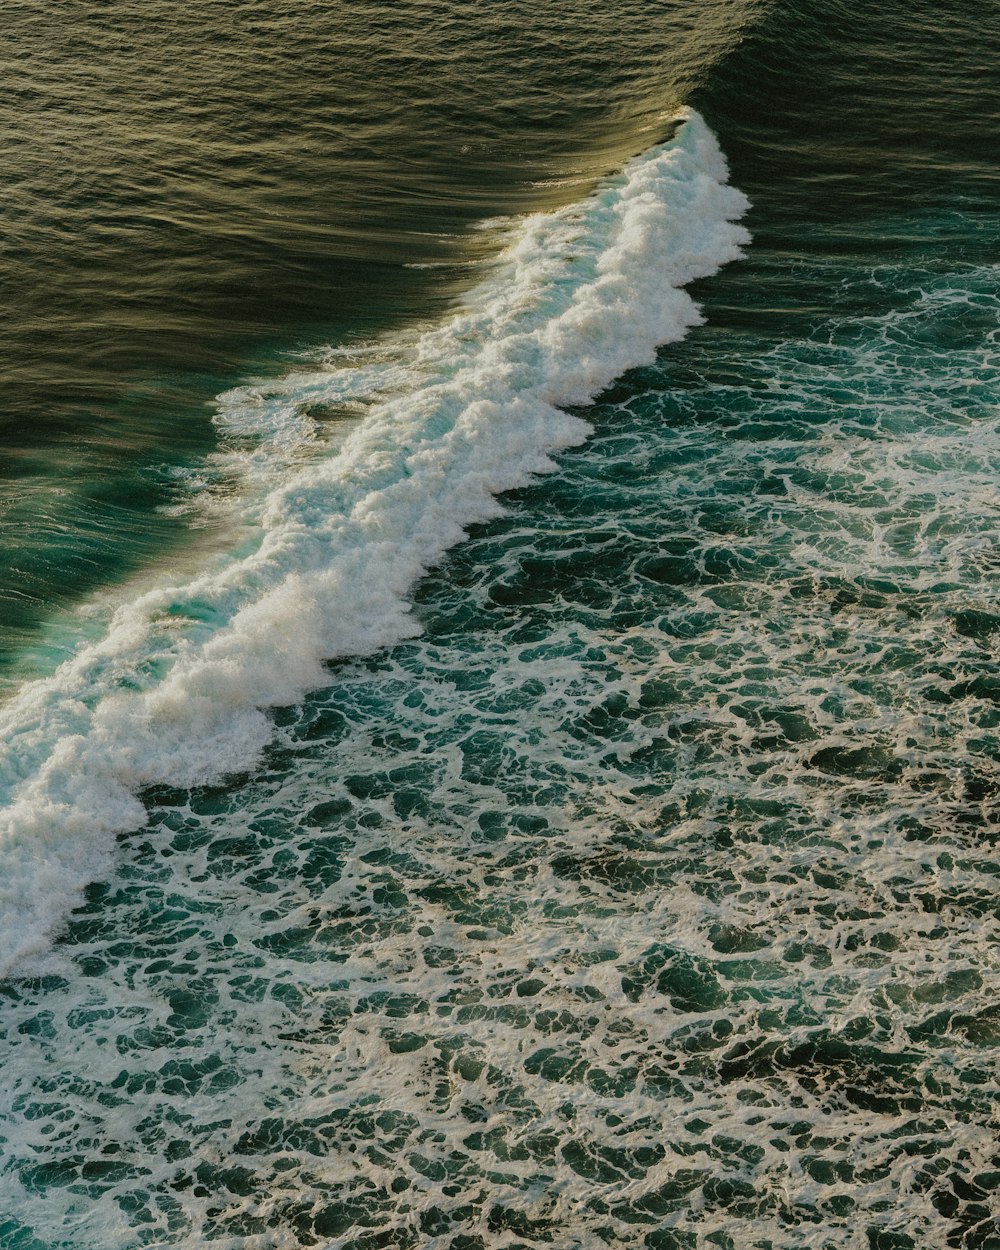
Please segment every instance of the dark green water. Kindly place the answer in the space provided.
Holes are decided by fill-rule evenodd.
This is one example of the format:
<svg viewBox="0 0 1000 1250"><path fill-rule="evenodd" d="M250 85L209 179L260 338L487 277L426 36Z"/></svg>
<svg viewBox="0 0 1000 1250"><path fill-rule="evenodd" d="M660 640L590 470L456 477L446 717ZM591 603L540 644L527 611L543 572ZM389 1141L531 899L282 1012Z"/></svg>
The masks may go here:
<svg viewBox="0 0 1000 1250"><path fill-rule="evenodd" d="M658 137L663 110L675 105L737 36L753 7L733 2L619 7L612 22L596 4L455 6L429 4L212 3L191 8L167 4L10 4L0 68L8 85L0 108L5 206L0 344L4 365L2 498L5 538L0 567L0 616L7 664L56 605L65 606L153 562L168 566L186 527L171 514L179 492L175 473L215 447L214 396L247 376L287 371L295 351L371 338L395 326L440 315L468 279L466 264L483 251L483 236L470 228L484 219L565 201Z"/></svg>
<svg viewBox="0 0 1000 1250"><path fill-rule="evenodd" d="M254 363L280 379L275 353L295 342L355 342L355 373L335 354L258 394L266 420L364 399L360 442L319 434L292 455L245 438L217 472L248 505L204 514L251 553L124 612L106 643L8 706L2 778L14 813L5 829L8 980L0 987L0 1244L25 1250L148 1246L514 1248L989 1250L1000 1244L997 1129L1000 722L997 121L1000 107L997 6L763 6L725 51L732 12L537 10L393 10L422 39L392 51L388 111L424 155L406 174L379 175L379 211L362 224L359 172L330 216L342 222L344 303L320 315L324 249L306 244L302 304L241 297L225 332L206 329L233 239L210 246L183 341L161 372L192 388L175 418L163 408L142 454L124 435L117 480L140 495L139 460L196 471L214 436L195 403ZM706 319L573 412L593 427L587 442L531 397L575 395L645 327L680 250L697 250L717 192L703 151L689 168L655 153L594 199L513 231L516 252L450 322L443 306L496 234L467 229L476 218L574 199L578 191L534 182L615 167L679 99L701 110L751 201L747 258L692 286ZM482 136L501 114L500 82L520 85L501 152L458 176L449 144L472 115ZM143 549L124 537L87 586L177 551L196 510L181 510ZM471 479L508 490L503 516L465 506ZM546 475L524 485L525 468L531 436L559 454ZM393 554L410 545L428 570L412 590ZM180 785L213 750L226 780ZM353 126L374 125L343 83L333 88ZM53 465L67 448L53 422L37 436ZM272 710L258 722L238 700L239 680ZM294 287L263 232L252 252ZM375 72L333 41L369 94ZM141 831L126 794L142 785L148 823ZM632 301L587 303L603 281ZM292 52L262 24L253 47ZM272 123L297 114L274 93ZM356 344L393 326L377 351Z"/></svg>

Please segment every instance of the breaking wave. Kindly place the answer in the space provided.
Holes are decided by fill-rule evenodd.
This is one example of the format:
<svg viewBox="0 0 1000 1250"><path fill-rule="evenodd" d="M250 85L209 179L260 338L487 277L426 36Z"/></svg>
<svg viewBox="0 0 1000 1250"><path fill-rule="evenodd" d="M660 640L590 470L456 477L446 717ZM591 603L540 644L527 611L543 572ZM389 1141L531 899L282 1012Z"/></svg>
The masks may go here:
<svg viewBox="0 0 1000 1250"><path fill-rule="evenodd" d="M249 536L242 552L182 585L161 586L118 610L101 640L87 642L49 678L27 686L3 710L0 788L9 803L0 826L0 974L45 965L52 936L87 882L108 876L116 834L144 825L143 787L203 783L251 765L272 736L268 708L289 704L325 681L325 660L369 653L416 633L408 598L415 581L465 535L467 528L502 512L497 496L552 468L551 453L583 441L589 426L564 407L588 403L626 369L653 361L657 346L681 339L701 317L685 286L738 257L750 235L738 223L748 200L727 183L727 166L712 133L697 113L686 109L672 138L638 158L584 202L521 222L491 276L450 320L384 359L296 374L269 388L245 388L224 397L219 420L262 441L250 459L243 508ZM314 408L362 402L368 411L333 452L302 464L293 452L315 434Z"/></svg>

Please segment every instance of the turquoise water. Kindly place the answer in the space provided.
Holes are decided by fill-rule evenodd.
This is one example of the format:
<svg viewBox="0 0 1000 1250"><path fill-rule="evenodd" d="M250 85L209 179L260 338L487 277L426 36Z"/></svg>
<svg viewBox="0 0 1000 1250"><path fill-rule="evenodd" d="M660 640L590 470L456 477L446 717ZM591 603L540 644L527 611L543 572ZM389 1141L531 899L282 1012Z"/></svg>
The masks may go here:
<svg viewBox="0 0 1000 1250"><path fill-rule="evenodd" d="M5 892L0 1243L14 1247L269 1246L482 1248L538 1246L936 1248L997 1246L998 869L998 308L991 31L973 57L959 6L857 14L774 5L683 99L699 109L589 198L487 231L506 254L480 263L459 309L228 395L217 409L237 436L203 463L187 512L239 546L185 549L190 571L92 609L73 663L7 701ZM713 130L753 208L726 183Z"/></svg>

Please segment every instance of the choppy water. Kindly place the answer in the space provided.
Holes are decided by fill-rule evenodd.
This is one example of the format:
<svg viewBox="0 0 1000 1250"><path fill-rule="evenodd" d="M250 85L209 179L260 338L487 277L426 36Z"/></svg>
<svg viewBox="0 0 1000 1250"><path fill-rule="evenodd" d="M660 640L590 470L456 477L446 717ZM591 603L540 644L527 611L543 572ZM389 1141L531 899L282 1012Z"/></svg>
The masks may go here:
<svg viewBox="0 0 1000 1250"><path fill-rule="evenodd" d="M777 5L747 15L736 50L689 36L675 93L705 114L753 203L746 259L711 276L747 239L711 132L696 114L584 201L484 232L509 243L456 313L340 352L220 401L217 450L183 462L193 486L174 510L242 543L190 574L48 635L77 658L7 701L3 917L0 1246L37 1247L595 1247L989 1248L997 1245L998 915L998 349L995 21L971 49L961 6L854 9ZM576 50L600 46L597 17Z"/></svg>

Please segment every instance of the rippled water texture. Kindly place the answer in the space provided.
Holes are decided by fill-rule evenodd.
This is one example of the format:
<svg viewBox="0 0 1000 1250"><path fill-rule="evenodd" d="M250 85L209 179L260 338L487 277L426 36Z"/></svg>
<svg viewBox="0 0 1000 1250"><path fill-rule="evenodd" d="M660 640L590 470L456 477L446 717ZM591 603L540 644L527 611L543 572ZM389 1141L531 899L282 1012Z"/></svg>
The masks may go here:
<svg viewBox="0 0 1000 1250"><path fill-rule="evenodd" d="M754 204L748 258L693 286L707 321L613 384L591 405L570 410L553 473L513 492L412 590L413 637L326 665L321 690L268 714L273 739L257 765L221 784L147 789L148 827L119 837L115 870L90 887L50 957L57 971L0 985L0 1245L23 1250L116 1250L144 1246L454 1250L622 1247L663 1250L991 1250L1000 1244L998 861L1000 802L1000 513L997 508L1000 364L995 151L997 22L983 22L970 46L968 13L950 4L855 10L775 4L693 94ZM509 347L522 316L542 342L601 266L646 290L605 228L642 164L596 199L535 225L518 280L496 286L433 339L460 381L481 357L520 386L563 358ZM372 460L386 476L443 437L442 407L400 461ZM310 402L296 380L260 395L266 413ZM375 560L342 590L345 605L362 603L382 565ZM617 359L613 318L595 318L606 360ZM393 374L387 412L411 382Z"/></svg>
<svg viewBox="0 0 1000 1250"><path fill-rule="evenodd" d="M14 3L5 6L0 71L7 85L0 106L3 232L0 278L3 287L0 503L5 535L0 555L0 663L10 665L50 613L139 568L176 559L186 526L169 513L186 469L213 446L212 398L249 372L287 370L289 352L382 334L386 327L441 313L487 238L469 229L483 218L562 202L661 136L662 118L736 39L753 8L735 0L665 5L616 4L613 21L596 2L453 4L246 0L238 3Z"/></svg>

